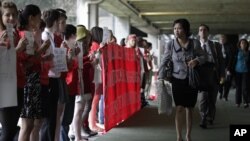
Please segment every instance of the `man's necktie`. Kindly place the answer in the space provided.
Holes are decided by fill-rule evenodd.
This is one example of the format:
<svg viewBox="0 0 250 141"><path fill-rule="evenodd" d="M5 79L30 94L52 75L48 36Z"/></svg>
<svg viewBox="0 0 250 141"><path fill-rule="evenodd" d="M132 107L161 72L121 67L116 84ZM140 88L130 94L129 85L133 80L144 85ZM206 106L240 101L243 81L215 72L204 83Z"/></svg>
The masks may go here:
<svg viewBox="0 0 250 141"><path fill-rule="evenodd" d="M203 47L204 52L207 53L206 44L204 44Z"/></svg>

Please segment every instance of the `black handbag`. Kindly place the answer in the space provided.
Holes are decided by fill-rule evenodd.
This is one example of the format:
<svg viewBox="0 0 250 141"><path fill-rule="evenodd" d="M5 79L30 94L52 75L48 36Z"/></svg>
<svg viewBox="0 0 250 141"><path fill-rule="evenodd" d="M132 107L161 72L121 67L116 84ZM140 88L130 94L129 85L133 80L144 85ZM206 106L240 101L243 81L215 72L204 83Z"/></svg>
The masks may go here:
<svg viewBox="0 0 250 141"><path fill-rule="evenodd" d="M164 77L165 78L161 78L167 81L171 82L173 70L173 64L172 57L174 45L174 40L172 40L170 53L170 57L167 61L164 67L163 65L163 68L161 68L160 67L159 72L163 71ZM164 70L161 70L162 69Z"/></svg>
<svg viewBox="0 0 250 141"><path fill-rule="evenodd" d="M171 59L169 59L166 64L165 68L165 72L166 76L165 80L170 81L171 81L173 69L173 63Z"/></svg>
<svg viewBox="0 0 250 141"><path fill-rule="evenodd" d="M201 66L197 66L194 68L189 68L189 85L193 88L198 89L200 91L206 91L210 89L211 85L209 82L209 80L205 77L209 77L203 72L205 72L204 69L207 69L205 67Z"/></svg>
<svg viewBox="0 0 250 141"><path fill-rule="evenodd" d="M200 85L200 77L198 71L196 69L192 68L189 67L188 73L189 79L189 86L190 86L195 89L198 89Z"/></svg>

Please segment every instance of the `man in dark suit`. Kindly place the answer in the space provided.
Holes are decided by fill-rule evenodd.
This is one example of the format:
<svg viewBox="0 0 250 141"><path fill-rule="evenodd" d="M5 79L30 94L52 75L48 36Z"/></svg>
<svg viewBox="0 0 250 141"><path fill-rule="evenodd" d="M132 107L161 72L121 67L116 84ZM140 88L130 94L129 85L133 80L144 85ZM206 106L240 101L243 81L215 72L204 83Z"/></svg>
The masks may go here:
<svg viewBox="0 0 250 141"><path fill-rule="evenodd" d="M222 53L223 54L225 70L226 74L225 75L225 79L224 83L220 84L219 91L220 95L219 97L220 99L224 98L226 102L227 100L228 102L228 98L229 90L230 90L233 76L232 72L233 72L232 64L233 60L233 55L235 51L232 45L228 41L226 35L221 35L220 37L220 41Z"/></svg>
<svg viewBox="0 0 250 141"><path fill-rule="evenodd" d="M199 35L200 39L198 43L203 50L207 55L207 58L206 63L200 66L200 76L202 79L202 81L206 82L206 88L201 91L200 92L201 96L200 103L200 108L201 120L200 127L205 128L207 128L207 122L211 124L213 124L214 118L215 118L217 94L219 89L219 82L224 80L224 62L221 50L221 47L219 43L214 42L210 40L208 40L209 31L209 27L205 24L201 24L199 27Z"/></svg>

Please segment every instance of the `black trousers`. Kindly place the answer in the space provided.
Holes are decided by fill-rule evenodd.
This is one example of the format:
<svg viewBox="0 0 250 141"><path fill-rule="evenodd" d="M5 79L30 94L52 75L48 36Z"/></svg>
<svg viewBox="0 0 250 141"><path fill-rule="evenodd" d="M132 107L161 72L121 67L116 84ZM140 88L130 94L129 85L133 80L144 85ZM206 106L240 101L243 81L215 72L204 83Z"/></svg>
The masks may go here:
<svg viewBox="0 0 250 141"><path fill-rule="evenodd" d="M40 131L41 137L41 141L54 141L56 126L57 109L59 94L59 84L60 78L50 78L49 81L49 88L48 105L48 116L46 117L44 122Z"/></svg>
<svg viewBox="0 0 250 141"><path fill-rule="evenodd" d="M228 95L232 84L233 78L233 76L231 75L227 75L225 80L224 84L220 84L219 86L219 90L221 97L228 99Z"/></svg>
<svg viewBox="0 0 250 141"><path fill-rule="evenodd" d="M66 103L64 113L62 122L60 130L60 141L70 141L69 136L68 138L69 126L72 122L74 114L75 100L75 96L69 96L69 101Z"/></svg>
<svg viewBox="0 0 250 141"><path fill-rule="evenodd" d="M243 102L244 104L248 104L249 102L249 91L248 93L249 88L246 87L248 87L248 83L247 83L249 76L248 78L248 73L236 73L235 79L236 81L236 97L235 97L236 99L235 100L236 104L241 104L242 102L242 96L243 98Z"/></svg>
<svg viewBox="0 0 250 141"><path fill-rule="evenodd" d="M17 127L18 120L20 116L20 112L23 104L23 94L24 96L23 88L18 88L17 92L18 100L18 106L12 107L1 108L0 111L0 122L2 125L2 132L0 137L0 141L13 141L16 134L19 129L18 125Z"/></svg>

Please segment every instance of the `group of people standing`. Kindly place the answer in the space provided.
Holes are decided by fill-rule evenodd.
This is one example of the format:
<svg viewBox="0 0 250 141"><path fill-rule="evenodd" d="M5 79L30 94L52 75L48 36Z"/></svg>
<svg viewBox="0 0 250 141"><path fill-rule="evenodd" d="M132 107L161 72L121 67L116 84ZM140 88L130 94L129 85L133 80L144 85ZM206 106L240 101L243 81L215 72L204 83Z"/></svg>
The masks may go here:
<svg viewBox="0 0 250 141"><path fill-rule="evenodd" d="M69 131L73 136L76 141L85 141L90 137L104 131L103 94L103 87L101 70L102 64L100 59L101 53L101 49L108 44L116 43L116 39L110 30L109 39L103 42L103 29L97 26L88 31L84 25L77 25L67 24L67 15L65 10L61 9L52 9L41 11L39 6L32 4L26 5L22 10L18 10L14 2L4 0L1 2L0 13L0 44L10 50L12 40L16 51L17 94L18 103L17 106L0 108L0 122L2 126L0 141L10 141L14 140L25 141L69 141ZM142 38L138 38L133 34L126 38L124 47L135 49L140 60L141 74L141 95L142 107L148 105L145 95L149 73L152 68L149 50L151 49L151 44ZM11 33L14 32L12 37L7 30L8 25L12 25ZM20 117L20 131L17 125Z"/></svg>
<svg viewBox="0 0 250 141"><path fill-rule="evenodd" d="M12 107L5 107L0 109L0 121L2 128L0 139L2 141L13 141L16 135L19 141L27 141L31 140L36 141L40 140L49 141L69 140L68 134L70 125L73 120L72 129L75 134L75 141L82 141L87 137L95 135L99 132L103 131L102 127L97 127L95 118L92 122L88 122L89 114L92 106L98 106L93 104L92 100L95 95L95 84L93 83L95 66L97 65L95 55L88 50L96 51L99 47L100 42L102 39L102 29L98 27L93 27L90 32L82 25L75 26L70 24L66 24L67 17L65 9L50 9L42 12L38 6L33 4L26 5L22 10L18 10L14 2L8 1L2 1L0 9L0 35L0 39L1 45L9 49L11 48L12 40L16 51L17 61L16 59L17 87L18 106ZM12 37L6 29L11 24L13 35ZM17 132L19 131L17 124L20 117L20 131L18 136ZM67 66L56 66L64 61ZM59 55L63 60L55 60ZM84 134L84 137L81 136L81 130Z"/></svg>
<svg viewBox="0 0 250 141"><path fill-rule="evenodd" d="M101 48L110 43L116 43L116 39L111 31L108 41L103 42L103 29L99 27L93 27L89 32L84 25L76 25L66 24L67 18L66 11L62 9L51 9L41 12L40 8L36 5L30 4L25 6L22 10L18 10L14 2L7 1L2 1L0 9L0 44L8 49L11 48L12 40L15 47L17 58L16 64L17 68L17 89L18 105L14 107L0 108L0 122L2 125L2 132L0 137L0 141L9 141L13 140L18 130L17 123L20 116L21 118L21 128L18 137L18 141L58 141L60 140L65 141L69 140L68 134L71 126L76 141L83 141L87 138L82 136L82 131L88 137L103 131L103 127L99 125L104 123L103 114L103 104L98 104L103 101L103 93L100 58ZM208 40L209 28L206 24L201 24L198 30L199 40L190 39L190 25L187 19L176 19L173 24L173 28L175 39L171 40L166 47L159 71L159 79L164 79L165 75L164 67L170 58L173 63L172 79L171 80L174 100L176 107L176 114L175 119L177 135L177 141L183 141L182 132L185 118L186 120L186 141L191 141L192 121L192 117L193 109L197 101L198 93L202 95L199 103L201 118L200 127L207 128L208 123L212 125L215 119L217 94L220 92L220 98L227 100L230 87L234 75L236 83L236 106L240 107L243 98L243 104L246 109L249 105L249 92L247 79L249 78L250 63L249 50L249 42L245 39L241 39L236 48L226 43L224 34L221 37L221 44ZM125 40L123 47L131 48L135 49L140 60L141 74L141 107L148 105L145 97L152 72L152 57L149 52L153 45L142 38L135 37L137 35L129 35ZM203 69L201 73L207 83L208 89L199 91L199 90L190 86L188 78L190 68L194 68L199 67ZM66 71L56 67L56 52L63 52L66 64ZM10 36L7 27L12 24L13 36ZM99 111L99 117L97 120L97 111Z"/></svg>
<svg viewBox="0 0 250 141"><path fill-rule="evenodd" d="M226 35L221 35L220 39L220 43L209 40L209 26L205 24L201 24L198 29L198 39L190 39L190 25L188 20L184 19L176 19L173 24L173 29L175 38L169 42L165 48L165 50L159 70L158 80L162 80L166 79L167 72L165 66L166 68L170 60L173 64L172 71L172 78L169 80L172 84L172 89L173 97L176 107L175 120L177 136L177 141L183 141L182 129L186 118L186 130L185 141L191 141L192 119L193 108L195 107L198 98L198 94L200 95L199 104L199 109L201 117L200 128L206 129L208 124L213 125L214 124L216 109L216 102L219 91L220 93L219 99L223 98L227 101L229 92L233 78L235 77L236 85L235 103L238 108L242 102L242 95L243 97L244 108L248 107L249 99L249 92L247 80L249 77L250 64L249 59L249 42L245 39L240 39L237 47L233 47L226 39ZM197 87L192 87L189 82L190 69L196 69L201 79L199 79L204 81L206 85L206 89Z"/></svg>

